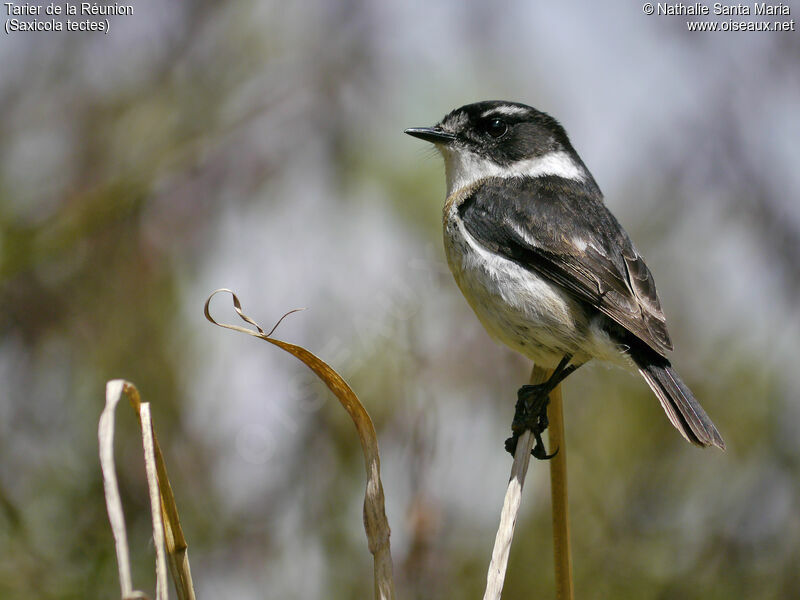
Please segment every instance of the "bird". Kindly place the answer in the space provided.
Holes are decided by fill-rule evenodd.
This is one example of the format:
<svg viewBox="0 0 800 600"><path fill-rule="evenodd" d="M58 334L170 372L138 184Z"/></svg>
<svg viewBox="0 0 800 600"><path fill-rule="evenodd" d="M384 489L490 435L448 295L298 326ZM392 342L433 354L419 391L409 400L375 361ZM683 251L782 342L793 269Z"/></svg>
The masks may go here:
<svg viewBox="0 0 800 600"><path fill-rule="evenodd" d="M471 103L451 111L434 126L408 128L404 133L434 144L444 159L447 192L443 210L444 247L448 265L461 292L490 336L553 373L545 384L521 386L511 436L505 448L513 454L520 433L529 428L536 438L535 457L549 459L540 436L548 424L546 412L550 392L574 370L593 359L638 371L655 394L673 426L688 441L698 446L726 449L722 435L668 360L673 346L651 272L626 232L606 205L598 184L572 145L563 126L552 116L522 103L496 100Z"/></svg>

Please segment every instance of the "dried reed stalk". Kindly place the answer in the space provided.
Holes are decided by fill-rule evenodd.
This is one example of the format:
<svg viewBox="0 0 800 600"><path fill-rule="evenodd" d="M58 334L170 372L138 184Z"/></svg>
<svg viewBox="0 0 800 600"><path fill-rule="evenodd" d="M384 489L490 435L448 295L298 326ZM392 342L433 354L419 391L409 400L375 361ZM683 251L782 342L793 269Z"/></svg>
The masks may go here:
<svg viewBox="0 0 800 600"><path fill-rule="evenodd" d="M551 392L548 413L550 423L548 439L551 450L558 449L557 455L550 460L556 585L557 599L573 600L572 568L569 543L569 524L567 507L566 460L561 389L559 385ZM525 431L518 440L513 463L487 577L487 585L483 600L500 600L507 568L510 549L521 502L521 496L535 438L530 431ZM530 378L531 385L546 382L553 371L534 366Z"/></svg>

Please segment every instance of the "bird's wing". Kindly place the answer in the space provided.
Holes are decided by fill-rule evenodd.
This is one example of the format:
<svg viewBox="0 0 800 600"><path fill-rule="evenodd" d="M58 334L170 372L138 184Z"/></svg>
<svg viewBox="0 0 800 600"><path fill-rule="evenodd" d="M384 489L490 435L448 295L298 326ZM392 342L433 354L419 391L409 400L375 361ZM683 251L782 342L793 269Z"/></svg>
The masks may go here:
<svg viewBox="0 0 800 600"><path fill-rule="evenodd" d="M560 285L579 299L589 303L663 356L672 346L652 275L626 233L604 204L597 190L584 183L555 177L542 177L534 179L488 180L460 204L458 210L467 231L483 246Z"/></svg>

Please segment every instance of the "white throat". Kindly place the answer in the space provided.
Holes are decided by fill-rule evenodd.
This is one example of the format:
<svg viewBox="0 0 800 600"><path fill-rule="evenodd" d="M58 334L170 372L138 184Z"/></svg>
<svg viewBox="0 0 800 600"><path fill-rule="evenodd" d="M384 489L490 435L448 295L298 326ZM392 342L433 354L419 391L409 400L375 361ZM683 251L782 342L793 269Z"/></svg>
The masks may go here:
<svg viewBox="0 0 800 600"><path fill-rule="evenodd" d="M469 151L440 147L445 160L447 188L447 196L473 185L481 180L492 177L505 178L555 176L583 182L586 178L586 170L565 151L552 152L539 157L521 160L507 166L503 166Z"/></svg>

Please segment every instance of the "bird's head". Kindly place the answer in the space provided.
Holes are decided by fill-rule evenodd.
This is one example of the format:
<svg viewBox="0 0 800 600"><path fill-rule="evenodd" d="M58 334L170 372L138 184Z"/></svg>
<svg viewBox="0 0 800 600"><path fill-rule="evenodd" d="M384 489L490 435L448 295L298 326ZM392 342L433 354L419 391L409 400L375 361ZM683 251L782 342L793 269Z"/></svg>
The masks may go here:
<svg viewBox="0 0 800 600"><path fill-rule="evenodd" d="M591 177L571 145L564 128L552 117L527 105L504 101L484 101L463 106L452 111L433 127L408 128L405 133L433 143L445 158L448 195L488 177L535 177L553 175L582 181Z"/></svg>

